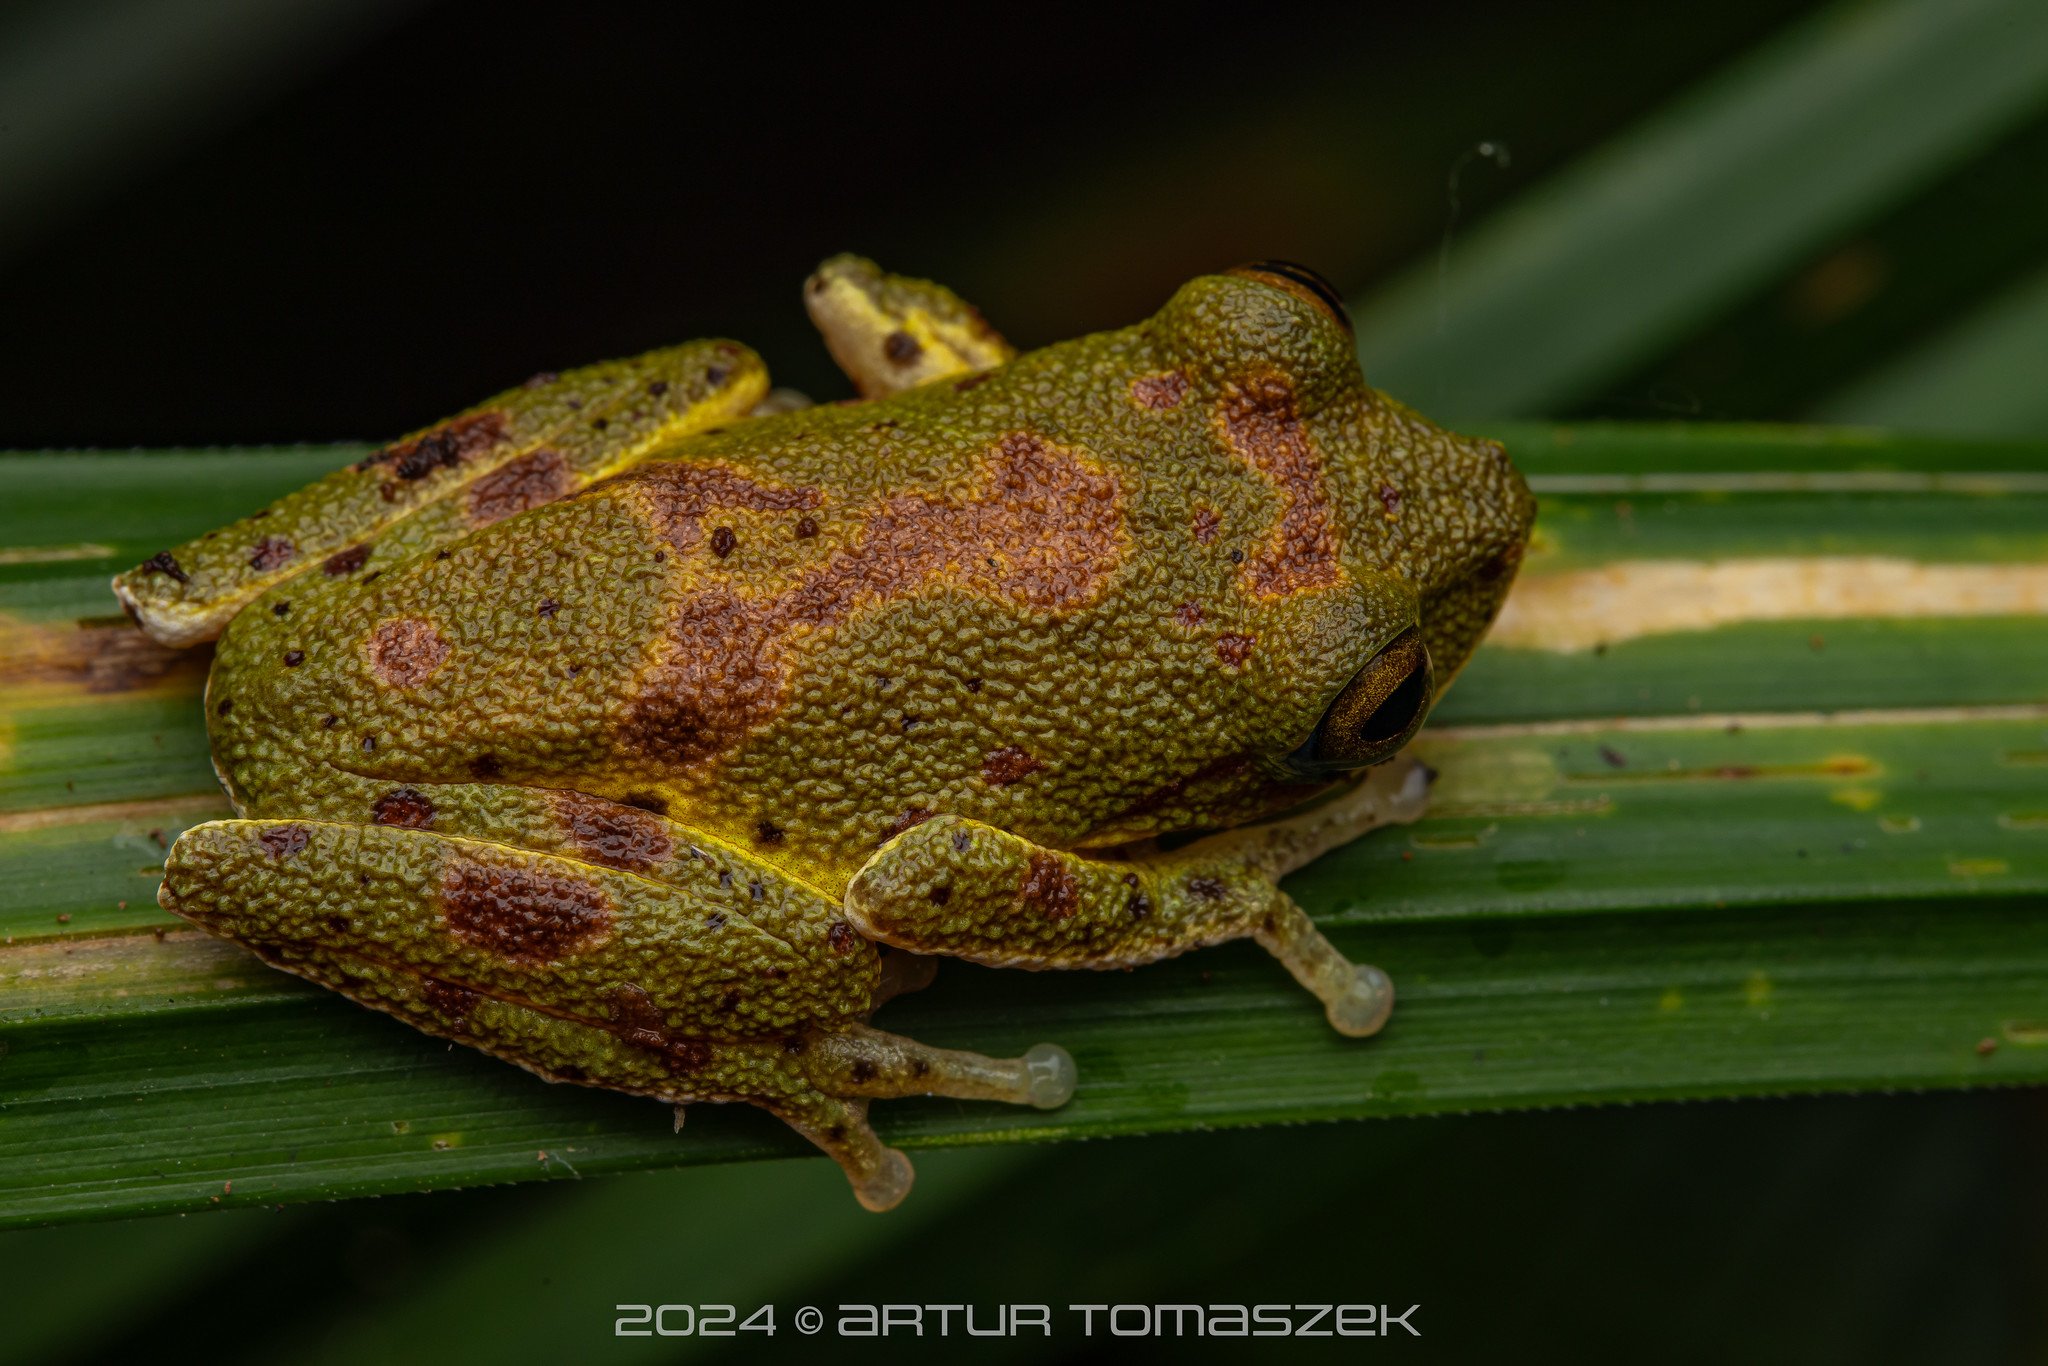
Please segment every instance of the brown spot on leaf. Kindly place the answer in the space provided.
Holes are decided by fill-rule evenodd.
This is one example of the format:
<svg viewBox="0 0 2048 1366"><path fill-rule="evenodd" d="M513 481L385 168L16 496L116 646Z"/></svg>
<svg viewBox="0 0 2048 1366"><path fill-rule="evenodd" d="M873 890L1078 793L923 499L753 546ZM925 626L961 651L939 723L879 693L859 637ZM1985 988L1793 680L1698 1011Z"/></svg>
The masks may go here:
<svg viewBox="0 0 2048 1366"><path fill-rule="evenodd" d="M1005 746L986 755L981 762L981 771L984 781L993 787L1004 787L1015 783L1046 767L1042 761L1017 746Z"/></svg>
<svg viewBox="0 0 2048 1366"><path fill-rule="evenodd" d="M363 472L383 465L397 481L416 481L438 469L453 468L503 442L508 434L505 414L494 410L449 420L409 440L391 445L365 458L354 468ZM392 485L386 484L386 497L392 497Z"/></svg>
<svg viewBox="0 0 2048 1366"><path fill-rule="evenodd" d="M430 829L435 812L432 802L426 795L411 787L400 787L381 795L372 805L372 819L377 825L416 829Z"/></svg>
<svg viewBox="0 0 2048 1366"><path fill-rule="evenodd" d="M661 821L639 809L568 790L558 790L550 794L556 817L569 837L576 854L591 862L633 871L646 871L668 861L673 853L673 839Z"/></svg>
<svg viewBox="0 0 2048 1366"><path fill-rule="evenodd" d="M476 479L465 493L465 518L474 529L491 525L513 515L554 501L570 491L570 472L561 452L545 447L527 453Z"/></svg>
<svg viewBox="0 0 2048 1366"><path fill-rule="evenodd" d="M916 491L885 498L866 512L857 541L837 550L786 591L772 598L744 597L723 586L708 586L684 597L670 618L665 648L629 714L624 739L632 749L662 762L687 767L721 751L773 715L781 702L790 640L838 626L860 608L911 597L942 585L956 585L1026 608L1049 612L1076 609L1099 595L1122 557L1121 491L1113 474L1030 433L1013 433L1000 440L985 459L981 490L971 497L941 497ZM646 489L671 540L681 548L691 541L711 491L750 497L752 506L815 504L815 490L773 490L716 467L655 465L623 476Z"/></svg>
<svg viewBox="0 0 2048 1366"><path fill-rule="evenodd" d="M1225 665L1233 669L1242 668L1251 656L1255 643L1254 636L1236 633L1225 633L1217 638L1215 646L1219 660Z"/></svg>
<svg viewBox="0 0 2048 1366"><path fill-rule="evenodd" d="M369 636L366 647L371 667L378 680L388 686L400 688L415 688L427 682L447 659L450 648L431 621L417 617L402 617L383 622Z"/></svg>
<svg viewBox="0 0 2048 1366"><path fill-rule="evenodd" d="M297 824L267 825L258 832L257 838L271 857L281 860L295 856L305 848L311 836L307 826Z"/></svg>
<svg viewBox="0 0 2048 1366"><path fill-rule="evenodd" d="M1178 406L1188 390L1189 380L1186 374L1179 370L1171 370L1161 374L1142 376L1133 379L1130 384L1130 400L1140 408L1150 410L1170 410Z"/></svg>
<svg viewBox="0 0 2048 1366"><path fill-rule="evenodd" d="M540 965L594 945L608 936L612 921L611 905L598 887L582 880L520 867L484 863L453 856L443 870L441 892L444 923L455 938L471 946L521 964Z"/></svg>
<svg viewBox="0 0 2048 1366"><path fill-rule="evenodd" d="M266 572L283 566L291 561L298 554L295 545L289 538L279 536L267 537L253 548L249 558L250 567L260 572Z"/></svg>
<svg viewBox="0 0 2048 1366"><path fill-rule="evenodd" d="M1044 851L1033 852L1018 892L1019 900L1026 909L1036 911L1055 921L1065 920L1073 915L1078 907L1079 887L1072 874L1058 855Z"/></svg>
<svg viewBox="0 0 2048 1366"><path fill-rule="evenodd" d="M340 577L353 573L365 564L371 553L370 546L358 545L337 552L326 559L322 564L323 573L330 577Z"/></svg>
<svg viewBox="0 0 2048 1366"><path fill-rule="evenodd" d="M1281 497L1281 516L1256 554L1246 562L1240 575L1247 590L1257 596L1274 597L1332 585L1338 581L1337 539L1319 460L1299 416L1291 384L1276 372L1265 371L1228 386L1216 413L1225 436L1235 453L1269 480Z"/></svg>

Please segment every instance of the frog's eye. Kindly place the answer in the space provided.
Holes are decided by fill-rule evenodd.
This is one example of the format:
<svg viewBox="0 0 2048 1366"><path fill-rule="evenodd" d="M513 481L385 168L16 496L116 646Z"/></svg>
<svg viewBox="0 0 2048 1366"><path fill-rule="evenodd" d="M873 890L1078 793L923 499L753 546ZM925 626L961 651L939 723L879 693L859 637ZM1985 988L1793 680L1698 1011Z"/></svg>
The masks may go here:
<svg viewBox="0 0 2048 1366"><path fill-rule="evenodd" d="M1232 269L1229 274L1266 281L1306 298L1343 327L1347 333L1352 331L1352 324L1338 291L1324 276L1302 265L1282 260L1265 260L1246 264Z"/></svg>
<svg viewBox="0 0 2048 1366"><path fill-rule="evenodd" d="M1428 713L1434 692L1431 661L1419 630L1411 626L1386 646L1357 673L1326 712L1307 741L1289 759L1289 767L1305 776L1321 777L1369 766L1391 758L1417 731Z"/></svg>

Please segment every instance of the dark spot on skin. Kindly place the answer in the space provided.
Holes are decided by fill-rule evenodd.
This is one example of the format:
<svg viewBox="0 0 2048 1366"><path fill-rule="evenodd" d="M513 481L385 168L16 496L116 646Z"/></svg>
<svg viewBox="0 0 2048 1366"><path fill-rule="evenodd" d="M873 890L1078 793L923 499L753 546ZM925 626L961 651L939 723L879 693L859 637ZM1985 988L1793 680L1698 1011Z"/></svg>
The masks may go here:
<svg viewBox="0 0 2048 1366"><path fill-rule="evenodd" d="M978 694L983 690L984 680L978 677L967 679L964 685L967 691L973 694Z"/></svg>
<svg viewBox="0 0 2048 1366"><path fill-rule="evenodd" d="M1072 874L1057 855L1041 851L1033 853L1017 896L1026 909L1037 911L1053 921L1061 921L1071 917L1078 907L1079 887Z"/></svg>
<svg viewBox="0 0 2048 1366"><path fill-rule="evenodd" d="M310 838L310 833L306 826L295 824L265 826L258 832L258 839L272 858L283 859L293 857L304 849Z"/></svg>
<svg viewBox="0 0 2048 1366"><path fill-rule="evenodd" d="M223 698L215 707L216 715L223 717L229 716L233 709L233 701L229 698Z"/></svg>
<svg viewBox="0 0 2048 1366"><path fill-rule="evenodd" d="M649 382L646 386L646 391L651 397L660 398L668 392L670 386L667 380L658 379Z"/></svg>
<svg viewBox="0 0 2048 1366"><path fill-rule="evenodd" d="M1122 880L1127 889L1126 903L1125 908L1127 914L1133 921L1147 919L1151 910L1151 901L1141 888L1139 875L1134 872L1124 874Z"/></svg>
<svg viewBox="0 0 2048 1366"><path fill-rule="evenodd" d="M323 717L321 724L324 729L332 729L339 723L340 717L335 714L328 714Z"/></svg>
<svg viewBox="0 0 2048 1366"><path fill-rule="evenodd" d="M943 906L949 903L952 893L951 885L941 885L931 888L927 895L929 902L935 906Z"/></svg>
<svg viewBox="0 0 2048 1366"><path fill-rule="evenodd" d="M291 604L287 601L280 601L272 605L272 611L274 616L281 619L288 615Z"/></svg>
<svg viewBox="0 0 2048 1366"><path fill-rule="evenodd" d="M563 454L551 448L540 448L510 461L474 481L465 493L465 518L472 528L487 527L514 515L557 500L571 490L572 477Z"/></svg>
<svg viewBox="0 0 2048 1366"><path fill-rule="evenodd" d="M1221 881L1211 877L1198 876L1189 879L1185 886L1190 895L1205 901L1219 901L1225 897L1227 889Z"/></svg>
<svg viewBox="0 0 2048 1366"><path fill-rule="evenodd" d="M421 984L421 998L424 1005L455 1028L466 1028L471 1013L479 998L479 994L473 990L428 977Z"/></svg>
<svg viewBox="0 0 2048 1366"><path fill-rule="evenodd" d="M372 819L377 825L416 829L429 829L432 825L435 810L431 801L425 794L409 787L401 787L381 795L372 805Z"/></svg>
<svg viewBox="0 0 2048 1366"><path fill-rule="evenodd" d="M600 432L607 430L610 424L608 417L601 416L592 419L589 425L594 430Z"/></svg>
<svg viewBox="0 0 2048 1366"><path fill-rule="evenodd" d="M722 385L726 380L730 372L726 367L718 366L710 366L704 373L707 383L714 387Z"/></svg>
<svg viewBox="0 0 2048 1366"><path fill-rule="evenodd" d="M1046 767L1043 762L1017 746L1005 746L986 755L981 762L982 777L990 786L1004 787L1015 783Z"/></svg>
<svg viewBox="0 0 2048 1366"><path fill-rule="evenodd" d="M1599 748L1599 753L1602 760L1611 767L1618 768L1626 767L1627 761L1625 756L1610 746L1602 744Z"/></svg>
<svg viewBox="0 0 2048 1366"><path fill-rule="evenodd" d="M859 937L849 923L842 920L834 920L830 926L827 936L828 944L834 953L844 955L853 949Z"/></svg>
<svg viewBox="0 0 2048 1366"><path fill-rule="evenodd" d="M773 846L781 844L785 838L784 830L769 821L763 820L756 825L755 839L758 844L765 846Z"/></svg>
<svg viewBox="0 0 2048 1366"><path fill-rule="evenodd" d="M1207 617L1197 602L1189 601L1183 603L1176 609L1175 619L1183 627L1191 629L1200 626Z"/></svg>
<svg viewBox="0 0 2048 1366"><path fill-rule="evenodd" d="M720 999L719 1008L722 1013L731 1014L739 1008L743 1000L741 993L735 990L724 993Z"/></svg>
<svg viewBox="0 0 2048 1366"><path fill-rule="evenodd" d="M1233 669L1242 668L1251 655L1256 639L1249 635L1228 632L1218 637L1215 646L1219 660L1225 665Z"/></svg>
<svg viewBox="0 0 2048 1366"><path fill-rule="evenodd" d="M559 604L551 598L544 599L536 610L538 615L544 618L553 618L559 610Z"/></svg>
<svg viewBox="0 0 2048 1366"><path fill-rule="evenodd" d="M1524 554L1525 547L1518 544L1499 551L1482 564L1476 573L1480 580L1487 583L1496 583L1512 575L1519 566Z"/></svg>
<svg viewBox="0 0 2048 1366"><path fill-rule="evenodd" d="M366 752L374 752L377 743L374 735L364 735L361 741L361 748Z"/></svg>
<svg viewBox="0 0 2048 1366"><path fill-rule="evenodd" d="M179 584L190 584L190 576L182 568L169 551L161 551L146 560L140 568L146 572L167 575Z"/></svg>
<svg viewBox="0 0 2048 1366"><path fill-rule="evenodd" d="M1158 411L1174 409L1180 404L1189 387L1188 377L1178 369L1161 374L1137 377L1130 382L1130 400L1141 409Z"/></svg>
<svg viewBox="0 0 2048 1366"><path fill-rule="evenodd" d="M609 935L613 915L608 901L599 888L581 880L515 866L499 866L454 856L443 870L441 892L444 921L450 933L463 943L521 964L542 965L599 942Z"/></svg>
<svg viewBox="0 0 2048 1366"><path fill-rule="evenodd" d="M402 617L383 622L371 634L366 645L372 669L381 683L398 688L415 688L427 682L446 660L450 648L431 621L417 617Z"/></svg>
<svg viewBox="0 0 2048 1366"><path fill-rule="evenodd" d="M324 574L330 577L338 577L350 574L361 568L370 556L370 547L360 545L345 549L330 556L323 562L322 569Z"/></svg>
<svg viewBox="0 0 2048 1366"><path fill-rule="evenodd" d="M801 1036L790 1036L784 1039L783 1045L785 1052L794 1055L801 1055L807 1047L807 1041Z"/></svg>
<svg viewBox="0 0 2048 1366"><path fill-rule="evenodd" d="M751 879L748 884L748 888L751 899L757 902L765 900L765 885L757 879Z"/></svg>
<svg viewBox="0 0 2048 1366"><path fill-rule="evenodd" d="M843 1141L846 1134L846 1127L842 1124L834 1124L827 1131L829 1138L835 1142Z"/></svg>
<svg viewBox="0 0 2048 1366"><path fill-rule="evenodd" d="M707 916L705 922L707 929L716 930L722 928L727 922L727 915L721 911L714 911Z"/></svg>
<svg viewBox="0 0 2048 1366"><path fill-rule="evenodd" d="M508 437L505 415L494 410L449 420L409 441L390 446L368 456L355 467L360 472L387 465L398 481L415 481L441 468L455 468L466 460L503 442ZM394 488L388 483L384 490L387 499L394 496Z"/></svg>
<svg viewBox="0 0 2048 1366"><path fill-rule="evenodd" d="M1337 538L1319 458L1302 423L1291 384L1278 373L1268 371L1231 385L1216 412L1228 442L1239 457L1270 481L1282 500L1281 515L1256 557L1249 562L1243 576L1246 588L1257 596L1274 597L1328 586L1338 581Z"/></svg>
<svg viewBox="0 0 2048 1366"><path fill-rule="evenodd" d="M551 794L555 815L570 839L574 852L586 861L633 871L646 871L668 861L673 853L673 840L668 830L645 812L576 792L560 789Z"/></svg>
<svg viewBox="0 0 2048 1366"><path fill-rule="evenodd" d="M1378 487L1377 494L1388 518L1392 519L1398 515L1402 504L1402 493L1387 482L1383 482Z"/></svg>
<svg viewBox="0 0 2048 1366"><path fill-rule="evenodd" d="M251 568L262 573L278 568L291 561L297 553L294 543L286 537L269 537L260 542L253 548L248 561Z"/></svg>
<svg viewBox="0 0 2048 1366"><path fill-rule="evenodd" d="M1242 564L1245 558L1245 554L1242 550L1234 548L1228 552L1227 558L1234 564Z"/></svg>
<svg viewBox="0 0 2048 1366"><path fill-rule="evenodd" d="M883 344L883 353L891 363L898 366L906 366L914 362L922 353L923 348L917 340L905 331L897 330L886 335Z"/></svg>
<svg viewBox="0 0 2048 1366"><path fill-rule="evenodd" d="M719 883L721 888L729 890L732 886L733 882L732 872L728 869L722 869L719 874Z"/></svg>
<svg viewBox="0 0 2048 1366"><path fill-rule="evenodd" d="M932 818L935 813L929 808L916 807L906 809L896 817L884 831L883 838L885 842Z"/></svg>
<svg viewBox="0 0 2048 1366"><path fill-rule="evenodd" d="M710 546L714 555L721 559L728 557L736 547L737 543L736 535L730 527L722 526L714 530L710 539Z"/></svg>
<svg viewBox="0 0 2048 1366"><path fill-rule="evenodd" d="M453 552L447 549L441 549L436 552L435 559L439 561L450 559Z"/></svg>
<svg viewBox="0 0 2048 1366"><path fill-rule="evenodd" d="M1197 542L1205 545L1211 543L1219 533L1221 522L1220 516L1213 508L1203 505L1195 508L1191 517L1192 534Z"/></svg>
<svg viewBox="0 0 2048 1366"><path fill-rule="evenodd" d="M966 829L955 830L951 838L952 846L956 852L966 852L970 846L972 841L971 835Z"/></svg>
<svg viewBox="0 0 2048 1366"><path fill-rule="evenodd" d="M799 539L808 539L816 537L819 533L819 525L813 517L806 515L800 517L795 527L795 536Z"/></svg>
<svg viewBox="0 0 2048 1366"><path fill-rule="evenodd" d="M913 1058L911 1065L912 1074L917 1077L925 1077L930 1071L930 1062L923 1057Z"/></svg>
<svg viewBox="0 0 2048 1366"><path fill-rule="evenodd" d="M993 377L993 371L983 371L958 380L954 385L955 391L963 393L971 390L986 382Z"/></svg>
<svg viewBox="0 0 2048 1366"><path fill-rule="evenodd" d="M871 1081L877 1073L876 1065L872 1060L864 1058L858 1058L851 1064L850 1074L855 1083Z"/></svg>
<svg viewBox="0 0 2048 1366"><path fill-rule="evenodd" d="M467 768L472 777L479 781L486 782L497 781L502 775L502 764L493 754L482 754L469 761Z"/></svg>
<svg viewBox="0 0 2048 1366"><path fill-rule="evenodd" d="M629 794L622 804L658 815L666 815L669 808L668 802L657 794L642 792Z"/></svg>
<svg viewBox="0 0 2048 1366"><path fill-rule="evenodd" d="M293 649L283 653L283 662L286 667L296 667L303 663L305 655L303 650Z"/></svg>

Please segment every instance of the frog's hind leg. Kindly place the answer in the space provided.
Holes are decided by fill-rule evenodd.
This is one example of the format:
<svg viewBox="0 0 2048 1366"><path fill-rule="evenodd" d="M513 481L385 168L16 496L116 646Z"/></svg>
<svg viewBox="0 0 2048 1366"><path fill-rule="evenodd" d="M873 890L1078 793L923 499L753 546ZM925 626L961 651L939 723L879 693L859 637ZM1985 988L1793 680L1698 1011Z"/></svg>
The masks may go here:
<svg viewBox="0 0 2048 1366"><path fill-rule="evenodd" d="M240 942L269 962L438 1035L493 1053L550 1079L612 1088L681 1104L742 1100L775 1112L842 1164L864 1205L886 1209L909 1188L909 1160L882 1145L865 1118L871 1098L925 1093L1045 1106L1071 1090L1072 1062L1044 1045L1010 1061L927 1047L865 1025L886 992L880 953L838 916L836 903L760 861L676 822L588 797L484 784L385 792L373 820L241 820L212 822L189 829L172 849L159 902L196 925Z"/></svg>
<svg viewBox="0 0 2048 1366"><path fill-rule="evenodd" d="M142 628L163 644L186 645L214 638L243 606L270 590L307 574L324 581L366 577L520 511L553 501L632 464L683 435L747 416L768 390L765 367L751 351L730 341L701 341L530 381L456 416L393 443L244 519L158 555L113 580L115 593Z"/></svg>
<svg viewBox="0 0 2048 1366"><path fill-rule="evenodd" d="M961 377L1007 362L1016 352L974 308L946 287L933 282L890 274L864 258L843 254L824 262L805 285L806 306L836 362L866 399L883 397L941 379Z"/></svg>
<svg viewBox="0 0 2048 1366"><path fill-rule="evenodd" d="M1393 987L1384 971L1348 960L1277 883L1276 879L1376 825L1416 819L1426 803L1429 771L1411 759L1383 766L1334 800L1289 818L1204 839L1168 853L1117 861L1042 848L1009 833L966 819L944 815L914 827L884 846L854 878L846 896L847 915L865 936L924 953L944 953L992 966L1107 969L1135 966L1228 940L1252 937L1323 1003L1331 1025L1348 1036L1366 1036L1381 1029L1393 1006Z"/></svg>

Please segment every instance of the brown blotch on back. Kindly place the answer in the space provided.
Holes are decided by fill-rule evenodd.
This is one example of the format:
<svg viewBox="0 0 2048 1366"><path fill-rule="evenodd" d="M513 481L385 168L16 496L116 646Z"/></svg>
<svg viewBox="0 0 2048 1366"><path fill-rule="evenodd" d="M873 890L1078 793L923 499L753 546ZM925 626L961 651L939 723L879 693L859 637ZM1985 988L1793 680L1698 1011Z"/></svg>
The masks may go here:
<svg viewBox="0 0 2048 1366"><path fill-rule="evenodd" d="M515 866L499 866L454 856L443 870L441 890L443 920L452 936L466 944L515 962L532 965L547 963L600 942L610 933L613 916L609 901L598 887L581 880Z"/></svg>
<svg viewBox="0 0 2048 1366"><path fill-rule="evenodd" d="M1130 400L1139 408L1156 411L1175 409L1180 404L1190 385L1186 374L1179 370L1171 370L1161 374L1140 376L1130 382Z"/></svg>
<svg viewBox="0 0 2048 1366"><path fill-rule="evenodd" d="M465 517L471 528L483 528L518 513L553 502L569 491L570 475L564 456L552 448L541 448L512 460L475 480L465 494Z"/></svg>
<svg viewBox="0 0 2048 1366"><path fill-rule="evenodd" d="M429 1011L442 1018L443 1022L455 1028L465 1028L480 995L471 989L432 978L425 978L421 985L420 993L422 1002Z"/></svg>
<svg viewBox="0 0 2048 1366"><path fill-rule="evenodd" d="M414 788L401 787L383 794L372 805L372 819L377 825L415 829L431 829L434 816L434 806L428 797Z"/></svg>
<svg viewBox="0 0 2048 1366"><path fill-rule="evenodd" d="M410 482L424 477L439 468L453 468L503 442L509 434L504 413L493 410L448 420L412 439L383 448L360 461L355 468L360 471L386 466L396 480Z"/></svg>
<svg viewBox="0 0 2048 1366"><path fill-rule="evenodd" d="M550 794L555 814L579 856L591 862L632 871L646 871L668 861L673 853L673 839L661 821L641 810L572 791L559 790Z"/></svg>
<svg viewBox="0 0 2048 1366"><path fill-rule="evenodd" d="M982 777L990 786L1003 787L1016 783L1044 768L1044 762L1017 746L1005 746L986 755L981 762Z"/></svg>
<svg viewBox="0 0 2048 1366"><path fill-rule="evenodd" d="M1219 660L1225 665L1233 669L1242 668L1252 654L1255 644L1255 638L1249 635L1234 633L1225 633L1217 638L1215 647Z"/></svg>
<svg viewBox="0 0 2048 1366"><path fill-rule="evenodd" d="M779 486L760 482L739 471L722 465L659 461L637 467L618 478L619 484L636 489L645 497L655 529L678 553L692 551L702 540L701 522L712 513L723 511L801 511L818 508L822 500L816 488Z"/></svg>
<svg viewBox="0 0 2048 1366"><path fill-rule="evenodd" d="M431 622L423 618L405 617L385 621L371 633L366 646L371 667L378 680L391 687L414 688L426 683L446 660L451 649Z"/></svg>
<svg viewBox="0 0 2048 1366"><path fill-rule="evenodd" d="M1121 559L1124 535L1120 488L1113 473L1030 432L1001 437L985 459L981 490L964 498L913 492L885 498L866 511L857 540L836 550L786 591L772 598L744 597L720 585L686 595L671 616L661 660L647 676L623 730L629 748L667 763L688 766L720 752L776 713L788 667L782 650L793 637L836 627L862 608L911 597L948 583L1038 611L1075 610L1100 595ZM626 475L646 487L655 502L657 522L679 549L693 543L709 487L747 493L756 506L784 506L799 498L817 501L815 490L772 490L717 467L663 467Z"/></svg>
<svg viewBox="0 0 2048 1366"><path fill-rule="evenodd" d="M289 538L278 536L266 538L253 547L249 559L250 567L260 572L266 572L281 567L294 559L297 553L295 545Z"/></svg>
<svg viewBox="0 0 2048 1366"><path fill-rule="evenodd" d="M297 824L266 826L258 832L257 839L271 857L281 860L295 856L305 848L310 838L310 833L306 826Z"/></svg>
<svg viewBox="0 0 2048 1366"><path fill-rule="evenodd" d="M1032 855L1024 878L1018 889L1018 899L1026 909L1036 911L1056 922L1072 917L1078 907L1079 887L1073 875L1058 855L1040 850Z"/></svg>
<svg viewBox="0 0 2048 1366"><path fill-rule="evenodd" d="M371 552L370 547L358 545L337 552L326 559L322 566L323 573L330 577L340 577L353 573L365 564Z"/></svg>
<svg viewBox="0 0 2048 1366"><path fill-rule="evenodd" d="M1340 579L1337 537L1319 460L1300 418L1291 384L1277 374L1266 371L1229 385L1217 409L1217 419L1232 450L1274 485L1282 504L1281 516L1259 549L1246 560L1240 573L1246 589L1257 596L1272 597L1333 585Z"/></svg>
<svg viewBox="0 0 2048 1366"><path fill-rule="evenodd" d="M1179 605L1174 614L1177 622L1183 627L1192 629L1201 625L1206 618L1206 614L1199 604L1188 600Z"/></svg>

